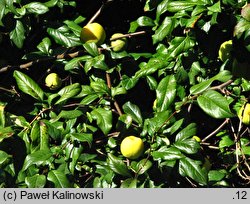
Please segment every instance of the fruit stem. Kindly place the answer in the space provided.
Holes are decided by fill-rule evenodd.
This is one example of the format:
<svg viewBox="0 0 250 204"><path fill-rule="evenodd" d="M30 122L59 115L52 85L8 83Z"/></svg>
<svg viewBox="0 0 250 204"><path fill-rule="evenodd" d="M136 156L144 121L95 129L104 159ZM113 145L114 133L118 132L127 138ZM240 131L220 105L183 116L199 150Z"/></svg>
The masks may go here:
<svg viewBox="0 0 250 204"><path fill-rule="evenodd" d="M105 6L109 3L113 1L114 0L107 0L107 1L102 4L102 5L97 11L92 18L91 18L87 24L93 23L95 20L101 13Z"/></svg>

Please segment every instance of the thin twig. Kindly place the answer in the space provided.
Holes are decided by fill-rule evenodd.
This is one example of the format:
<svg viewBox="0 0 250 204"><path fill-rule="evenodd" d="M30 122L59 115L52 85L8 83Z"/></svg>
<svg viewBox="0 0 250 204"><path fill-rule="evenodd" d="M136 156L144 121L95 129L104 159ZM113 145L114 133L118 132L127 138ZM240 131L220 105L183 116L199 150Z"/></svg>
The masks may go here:
<svg viewBox="0 0 250 204"><path fill-rule="evenodd" d="M110 41L111 41L123 38L129 38L133 36L145 34L148 32L146 31L137 31L139 32L130 33L115 37L111 38Z"/></svg>
<svg viewBox="0 0 250 204"><path fill-rule="evenodd" d="M97 11L92 18L91 18L87 24L93 23L96 19L101 13L105 6L109 3L113 1L114 0L109 0L107 1L102 4L102 5Z"/></svg>
<svg viewBox="0 0 250 204"><path fill-rule="evenodd" d="M225 121L215 130L206 137L204 139L203 138L201 142L203 143L204 142L220 131L228 122L230 120L228 119L229 118L225 119Z"/></svg>
<svg viewBox="0 0 250 204"><path fill-rule="evenodd" d="M78 56L86 52L82 50L79 50L81 51L77 51L72 53L65 53L53 56L51 56L44 58L39 59L32 61L19 65L8 65L4 67L0 68L0 73L6 72L7 71L12 68L28 69L30 67L35 64L39 63L43 61L47 61L56 59L73 58Z"/></svg>

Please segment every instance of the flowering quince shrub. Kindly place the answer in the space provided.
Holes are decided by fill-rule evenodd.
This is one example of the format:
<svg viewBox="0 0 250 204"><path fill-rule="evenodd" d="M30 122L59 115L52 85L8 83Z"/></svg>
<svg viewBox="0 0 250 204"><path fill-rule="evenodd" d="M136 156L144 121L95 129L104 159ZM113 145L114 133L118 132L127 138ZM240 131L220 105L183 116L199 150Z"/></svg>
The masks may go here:
<svg viewBox="0 0 250 204"><path fill-rule="evenodd" d="M30 188L47 187L55 188L66 187L134 188L175 187L246 187L250 180L250 148L249 109L248 104L250 89L250 5L247 0L144 0L138 1L126 0L86 1L46 0L0 0L0 187ZM141 138L143 145L143 152L132 158L127 158L121 153L120 144L128 135ZM83 26L94 22L100 23L105 31L99 25L101 43L96 44L93 40L85 43L80 40ZM56 88L51 89L45 82L45 78L51 73L56 73L59 77ZM112 48L111 41L119 42L118 38L123 44L126 37L126 47L120 50ZM94 31L85 30L89 37L96 38ZM133 149L125 148L128 153L135 151L138 147L133 143ZM110 38L115 33L123 33L117 38Z"/></svg>

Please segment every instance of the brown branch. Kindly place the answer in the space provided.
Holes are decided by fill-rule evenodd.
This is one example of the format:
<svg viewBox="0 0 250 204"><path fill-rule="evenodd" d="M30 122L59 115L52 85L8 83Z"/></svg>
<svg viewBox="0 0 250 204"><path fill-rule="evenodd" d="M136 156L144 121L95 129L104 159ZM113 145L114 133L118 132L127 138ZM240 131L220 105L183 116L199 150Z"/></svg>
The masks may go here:
<svg viewBox="0 0 250 204"><path fill-rule="evenodd" d="M202 140L201 142L203 143L217 133L228 123L229 119L227 119L229 118L225 119L225 121L215 130L203 139Z"/></svg>
<svg viewBox="0 0 250 204"><path fill-rule="evenodd" d="M2 73L8 71L8 70L13 68L28 69L33 65L41 62L46 61L57 59L72 58L76 57L86 52L82 50L79 50L81 51L77 51L72 53L65 53L53 56L51 56L44 58L39 59L32 61L19 65L8 65L4 67L0 68L0 73Z"/></svg>
<svg viewBox="0 0 250 204"><path fill-rule="evenodd" d="M97 11L94 15L89 21L87 24L93 23L96 19L101 13L104 8L107 4L112 2L114 0L109 0L105 2L102 4L102 5Z"/></svg>

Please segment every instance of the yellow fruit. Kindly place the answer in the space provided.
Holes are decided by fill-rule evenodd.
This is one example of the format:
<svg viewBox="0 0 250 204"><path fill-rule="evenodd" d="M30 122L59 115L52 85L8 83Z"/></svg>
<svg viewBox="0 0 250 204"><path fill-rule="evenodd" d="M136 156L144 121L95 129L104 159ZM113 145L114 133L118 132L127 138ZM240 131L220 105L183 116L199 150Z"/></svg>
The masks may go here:
<svg viewBox="0 0 250 204"><path fill-rule="evenodd" d="M218 54L219 59L224 62L231 57L232 45L232 40L228 40L228 41L223 42L220 46Z"/></svg>
<svg viewBox="0 0 250 204"><path fill-rule="evenodd" d="M57 75L59 74L53 73L51 73L46 77L45 82L46 86L50 88L51 90L55 90L61 87L62 82L61 78Z"/></svg>
<svg viewBox="0 0 250 204"><path fill-rule="evenodd" d="M199 143L201 142L201 139L197 136L195 136L191 137Z"/></svg>
<svg viewBox="0 0 250 204"><path fill-rule="evenodd" d="M238 114L239 119L243 121L241 122L246 125L250 125L250 104L248 103L246 104L244 104L239 111Z"/></svg>
<svg viewBox="0 0 250 204"><path fill-rule="evenodd" d="M113 51L117 52L122 51L125 49L126 49L127 45L127 38L123 37L125 38L120 38L115 40L111 40L111 46L113 50ZM124 35L121 33L116 33L112 35L111 38L111 39L114 38L120 37Z"/></svg>
<svg viewBox="0 0 250 204"><path fill-rule="evenodd" d="M141 138L133 136L126 136L128 137L124 138L121 144L120 149L123 156L130 159L136 159L141 156L144 150L144 144Z"/></svg>
<svg viewBox="0 0 250 204"><path fill-rule="evenodd" d="M83 43L92 42L96 43L98 45L102 44L105 41L106 35L104 28L99 24L97 23L90 23L83 27L81 31L80 38Z"/></svg>

